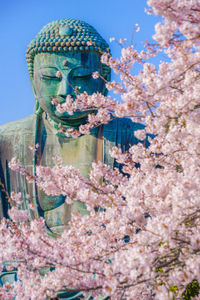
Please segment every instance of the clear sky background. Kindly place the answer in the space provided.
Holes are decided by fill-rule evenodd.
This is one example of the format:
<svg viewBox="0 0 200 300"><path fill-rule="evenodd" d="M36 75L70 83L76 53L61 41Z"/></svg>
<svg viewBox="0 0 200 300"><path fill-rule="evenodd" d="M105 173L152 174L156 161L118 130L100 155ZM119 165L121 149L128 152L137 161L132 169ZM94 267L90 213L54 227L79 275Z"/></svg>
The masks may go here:
<svg viewBox="0 0 200 300"><path fill-rule="evenodd" d="M135 23L138 23L140 27L140 32L134 34L134 45L141 49L143 40L150 40L154 32L154 26L158 19L145 13L144 9L147 5L145 0L0 0L0 23L1 27L0 32L0 87L1 91L0 98L0 124L20 119L32 113L34 109L34 99L30 85L28 72L25 57L26 48L29 43L41 29L45 25L50 22L58 19L67 18L79 19L87 22L91 25L109 42L109 37L122 38L126 38L130 41ZM120 47L115 43L110 44L112 54L116 57L120 55Z"/></svg>

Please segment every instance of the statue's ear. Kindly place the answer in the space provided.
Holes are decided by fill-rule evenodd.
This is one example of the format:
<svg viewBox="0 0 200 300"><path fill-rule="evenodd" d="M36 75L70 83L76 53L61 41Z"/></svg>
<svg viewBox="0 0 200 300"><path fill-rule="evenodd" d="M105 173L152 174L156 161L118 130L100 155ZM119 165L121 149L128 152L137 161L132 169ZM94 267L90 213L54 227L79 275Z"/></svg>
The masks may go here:
<svg viewBox="0 0 200 300"><path fill-rule="evenodd" d="M41 114L43 111L41 107L40 106L39 101L38 101L35 87L33 79L33 77L30 77L31 85L32 89L35 99L35 107L34 112L37 114Z"/></svg>
<svg viewBox="0 0 200 300"><path fill-rule="evenodd" d="M33 78L31 75L30 80L32 89L35 99L37 97L36 94L35 86L34 83Z"/></svg>

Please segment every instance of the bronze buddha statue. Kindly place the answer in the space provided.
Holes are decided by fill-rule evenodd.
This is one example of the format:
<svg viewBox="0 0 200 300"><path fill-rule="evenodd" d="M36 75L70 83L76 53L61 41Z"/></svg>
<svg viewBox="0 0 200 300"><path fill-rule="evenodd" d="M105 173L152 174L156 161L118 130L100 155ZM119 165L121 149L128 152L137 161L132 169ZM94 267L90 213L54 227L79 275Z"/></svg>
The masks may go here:
<svg viewBox="0 0 200 300"><path fill-rule="evenodd" d="M26 55L31 83L36 102L34 114L23 119L0 126L0 175L1 181L9 195L13 191L22 193L23 207L29 209L31 219L41 216L45 218L47 229L51 235L58 236L67 226L72 212L79 211L83 214L88 213L83 203L76 201L71 205L67 204L63 195L57 196L48 196L38 189L34 183L28 183L23 175L14 172L9 169L8 164L12 157L17 157L22 165L26 166L33 175L37 164L52 167L54 163L52 157L61 156L64 165L71 165L80 170L81 174L87 177L91 169L92 162L100 160L114 167L118 164L109 156L109 151L112 146L118 146L124 151L134 144L138 143L138 139L134 135L134 131L145 127L141 124L134 123L129 119L116 119L107 124L93 129L89 135L83 135L75 139L67 137L63 134L58 132L59 124L66 128L76 128L86 122L88 112L77 111L72 115L58 112L52 103L52 99L56 97L59 103L63 103L67 95L71 95L75 100L76 96L75 87L80 86L79 92L85 91L89 94L99 92L106 95L105 81L100 78L94 79L91 74L97 70L106 81L110 80L110 68L100 62L100 58L103 52L109 52L108 45L92 26L82 21L70 19L64 19L48 23L29 44ZM8 212L9 205L6 193L1 189L0 194L1 207L0 216L8 218ZM27 194L29 194L37 206L37 211L32 211L27 200ZM38 143L40 146L36 156L27 147ZM2 282L7 280L6 275L1 277ZM60 77L56 76L59 71Z"/></svg>

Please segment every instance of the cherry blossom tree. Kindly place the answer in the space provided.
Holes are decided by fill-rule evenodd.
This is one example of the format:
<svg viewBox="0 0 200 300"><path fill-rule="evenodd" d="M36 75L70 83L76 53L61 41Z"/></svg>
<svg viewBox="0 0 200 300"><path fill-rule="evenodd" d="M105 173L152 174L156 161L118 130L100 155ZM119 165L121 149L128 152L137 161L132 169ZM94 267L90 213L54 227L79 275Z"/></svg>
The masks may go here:
<svg viewBox="0 0 200 300"><path fill-rule="evenodd" d="M1 249L0 260L3 266L5 261L10 261L6 267L9 271L17 267L18 280L12 284L5 284L0 293L2 299L31 299L39 299L54 298L60 290L82 291L85 298L91 295L96 299L103 296L117 299L185 299L187 285L200 282L200 102L200 0L148 0L147 13L163 16L163 21L155 26L154 45L147 43L145 49L139 52L132 45L122 48L120 59L115 59L108 54L103 54L101 60L120 76L120 82L107 82L107 89L121 95L122 102L118 103L111 98L97 93L92 95L78 94L75 102L68 96L65 103L60 105L53 99L58 111L73 113L76 109L89 110L95 107L98 113L89 115L87 124L80 126L79 131L67 130L65 135L76 137L82 134L88 134L90 129L114 118L129 116L134 122L141 122L146 125L145 129L139 130L134 134L142 141L148 136L150 145L147 149L143 143L139 143L123 153L120 148L114 147L110 154L123 166L122 173L100 162L93 163L89 179L82 177L79 171L69 166L63 166L59 158L55 158L55 168L37 167L36 178L26 170L15 157L10 163L10 169L23 173L29 181L34 179L38 186L49 195L64 195L68 204L76 200L84 202L90 214L83 216L77 213L73 214L68 229L56 239L49 238L45 225L44 219L40 218L30 222L28 212L20 209L22 195L13 193L10 198L11 208L9 212L10 219L3 219L0 225ZM169 58L157 67L148 61L156 56L161 52ZM141 64L141 71L134 76L131 71L135 63ZM92 77L98 78L99 74L95 72ZM41 270L49 270L43 276ZM196 293L190 294L196 297L198 293L198 287Z"/></svg>

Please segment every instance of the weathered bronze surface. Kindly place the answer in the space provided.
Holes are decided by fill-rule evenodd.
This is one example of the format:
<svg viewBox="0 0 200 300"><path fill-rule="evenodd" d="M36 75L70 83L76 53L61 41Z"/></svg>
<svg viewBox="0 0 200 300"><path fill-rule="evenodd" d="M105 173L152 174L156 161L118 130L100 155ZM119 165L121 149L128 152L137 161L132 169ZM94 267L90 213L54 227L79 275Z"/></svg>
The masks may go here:
<svg viewBox="0 0 200 300"><path fill-rule="evenodd" d="M88 214L83 203L76 201L71 205L66 204L64 196L60 195L56 197L48 196L36 188L35 184L28 183L22 175L9 170L8 163L13 157L17 157L22 165L27 166L30 172L34 174L36 164L50 167L54 165L52 158L57 155L61 157L64 165L71 165L80 170L82 175L88 176L91 169L91 165L94 160L100 160L112 166L117 166L116 162L109 156L109 149L116 145L124 151L139 141L134 137L134 131L145 126L131 122L129 119L118 119L93 130L90 135L82 136L76 139L68 138L62 134L58 134L57 128L60 122L64 128L71 127L76 128L85 122L88 112L77 111L72 115L65 113L61 114L57 112L55 106L51 102L56 96L61 104L68 94L75 98L75 87L80 86L79 92L85 91L89 94L100 92L106 95L105 82L100 78L96 80L91 76L94 71L98 71L105 79L109 80L110 76L109 68L101 64L100 59L102 52L109 51L107 44L94 28L83 22L72 19L55 21L45 26L28 47L26 55L29 69L32 88L36 100L35 113L23 119L0 126L0 173L1 181L9 194L13 191L22 193L24 202L23 207L29 209L26 194L30 195L38 207L37 213L30 210L30 219L40 216L45 218L47 229L54 236L59 235L67 226L72 212L79 211L83 214ZM1 206L0 217L8 217L7 211L9 207L6 195L1 189L0 194ZM36 145L37 142L40 146L36 157L27 147ZM55 76L59 70L61 77ZM2 282L6 277L5 276L1 278ZM87 45L92 42L92 46Z"/></svg>

